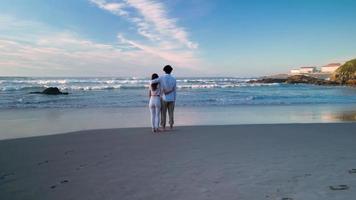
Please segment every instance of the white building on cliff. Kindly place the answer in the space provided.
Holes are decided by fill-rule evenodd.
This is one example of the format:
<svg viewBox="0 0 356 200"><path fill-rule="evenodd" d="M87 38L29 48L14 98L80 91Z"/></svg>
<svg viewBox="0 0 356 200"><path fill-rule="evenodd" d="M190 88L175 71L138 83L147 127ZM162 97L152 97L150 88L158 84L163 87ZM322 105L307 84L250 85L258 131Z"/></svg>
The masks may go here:
<svg viewBox="0 0 356 200"><path fill-rule="evenodd" d="M300 73L304 74L315 73L316 71L316 67L302 67L299 69Z"/></svg>
<svg viewBox="0 0 356 200"><path fill-rule="evenodd" d="M331 63L321 67L301 67L298 69L294 69L290 70L290 74L294 75L299 74L314 74L318 73L327 74L332 74L336 70L343 64L339 63Z"/></svg>
<svg viewBox="0 0 356 200"><path fill-rule="evenodd" d="M332 73L338 69L341 65L341 63L331 63L327 65L321 67L321 72L324 73Z"/></svg>

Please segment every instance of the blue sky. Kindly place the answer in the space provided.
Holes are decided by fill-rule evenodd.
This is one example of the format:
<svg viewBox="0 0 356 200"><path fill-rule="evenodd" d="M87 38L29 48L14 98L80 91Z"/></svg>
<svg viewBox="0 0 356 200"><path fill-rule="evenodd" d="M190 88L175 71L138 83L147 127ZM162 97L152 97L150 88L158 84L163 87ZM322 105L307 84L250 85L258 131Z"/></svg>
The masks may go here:
<svg viewBox="0 0 356 200"><path fill-rule="evenodd" d="M249 1L229 0L63 0L1 0L0 5L0 75L10 76L147 76L153 72L160 72L163 65L170 64L175 67L175 74L181 76L252 76L286 72L290 69L301 66L322 65L332 62L342 62L356 57L356 28L355 24L356 14L356 0L253 0Z"/></svg>

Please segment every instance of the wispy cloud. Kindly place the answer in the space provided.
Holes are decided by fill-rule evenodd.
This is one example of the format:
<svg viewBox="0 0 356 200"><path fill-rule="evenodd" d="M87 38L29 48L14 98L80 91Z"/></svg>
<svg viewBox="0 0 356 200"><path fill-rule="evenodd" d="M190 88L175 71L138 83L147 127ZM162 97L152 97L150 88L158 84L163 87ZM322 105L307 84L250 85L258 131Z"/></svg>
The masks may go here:
<svg viewBox="0 0 356 200"><path fill-rule="evenodd" d="M111 12L114 14L121 16L125 16L128 15L128 12L127 12L122 9L126 6L125 5L124 3L114 3L116 2L110 3L106 2L106 0L91 0L89 1L95 4L100 8Z"/></svg>
<svg viewBox="0 0 356 200"><path fill-rule="evenodd" d="M1 25L0 40L0 75L59 75L63 76L70 75L76 76L91 75L141 76L159 70L159 67L167 63L171 63L178 66L191 66L196 64L197 60L192 52L188 51L172 50L166 51L162 42L161 46L151 46L135 41L129 40L118 34L118 43L110 44L99 43L89 39L82 37L75 33L65 30L59 31L43 24L31 21L17 19L13 17L6 16L0 16ZM118 7L110 5L115 9Z"/></svg>
<svg viewBox="0 0 356 200"><path fill-rule="evenodd" d="M164 4L157 1L149 0L123 0L119 2L121 3L106 1L108 0L89 0L100 8L108 11L116 15L124 17L128 20L136 25L137 31L140 35L145 37L151 40L158 41L163 41L178 42L188 48L192 49L196 49L198 46L198 44L189 40L187 32L181 27L177 25L177 20L169 17ZM132 9L136 10L135 13Z"/></svg>
<svg viewBox="0 0 356 200"><path fill-rule="evenodd" d="M156 32L155 34L164 36L165 37L173 37L170 39L174 39L185 45L189 48L195 49L198 45L188 39L187 32L181 27L177 26L176 21L178 20L169 18L165 6L161 3L157 2L148 0L126 0L127 4L137 9L143 17L142 22L144 26L139 28L141 28L146 31L152 31Z"/></svg>
<svg viewBox="0 0 356 200"><path fill-rule="evenodd" d="M198 67L200 61L197 55L198 44L190 40L187 32L184 28L177 25L177 19L171 18L168 16L167 9L163 3L151 0L125 0L113 2L108 0L90 0L90 2L102 9L129 21L135 27L137 32L143 38L139 40L134 40L127 38L123 32L118 33L118 37L120 44L129 45L136 49L158 57L173 64L176 64L182 67L194 68Z"/></svg>
<svg viewBox="0 0 356 200"><path fill-rule="evenodd" d="M198 55L198 44L190 40L188 32L182 27L178 25L178 20L169 17L165 5L157 1L147 0L123 0L119 1L99 0L88 0L95 6L129 22L137 32L137 36L133 37L126 32L131 26L112 34L117 37L117 43L101 43L81 36L73 31L61 30L39 22L20 19L10 16L0 15L0 75L71 75L75 76L90 75L135 75L145 75L151 72L157 72L162 65L171 64L178 68L184 68L186 72L197 70L202 65Z"/></svg>
<svg viewBox="0 0 356 200"><path fill-rule="evenodd" d="M177 51L171 50L167 51L164 47L163 49L162 46L158 47L145 45L138 42L129 40L122 36L122 35L118 34L118 39L119 39L121 43L131 45L131 47L135 48L142 51L159 57L161 59L159 60L164 60L170 62L171 62L179 66L183 66L187 64L188 62L190 65L197 66L199 63L199 59L196 58L193 52L189 51Z"/></svg>
<svg viewBox="0 0 356 200"><path fill-rule="evenodd" d="M18 41L0 40L0 75L9 75L5 73L17 71L18 75L70 75L78 76L93 75L113 75L120 76L144 75L154 70L157 71L157 66L160 64L157 57L150 56L143 52L136 52L124 51L112 45L96 43L92 41L83 39L74 35L65 33L60 33L39 39L33 43Z"/></svg>

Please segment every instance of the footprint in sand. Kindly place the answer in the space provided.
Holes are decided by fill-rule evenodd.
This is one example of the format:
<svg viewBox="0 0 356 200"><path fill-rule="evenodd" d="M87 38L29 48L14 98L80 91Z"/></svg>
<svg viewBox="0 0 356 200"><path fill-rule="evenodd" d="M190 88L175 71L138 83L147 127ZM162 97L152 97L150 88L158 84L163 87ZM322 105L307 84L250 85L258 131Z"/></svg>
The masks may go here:
<svg viewBox="0 0 356 200"><path fill-rule="evenodd" d="M44 164L48 164L49 162L50 161L46 160L42 162L38 162L37 165L39 165L39 166Z"/></svg>
<svg viewBox="0 0 356 200"><path fill-rule="evenodd" d="M6 173L0 176L0 180L5 180L7 178L15 175L16 174L12 172L10 173Z"/></svg>
<svg viewBox="0 0 356 200"><path fill-rule="evenodd" d="M65 179L65 180L60 181L60 184L65 184L69 182L69 181ZM57 186L58 185L54 185L50 186L51 189L55 189Z"/></svg>
<svg viewBox="0 0 356 200"><path fill-rule="evenodd" d="M328 187L332 190L348 190L349 188L349 186L347 185L338 185L334 186L330 186Z"/></svg>
<svg viewBox="0 0 356 200"><path fill-rule="evenodd" d="M87 164L81 164L80 166L75 169L78 170L79 170L87 166Z"/></svg>
<svg viewBox="0 0 356 200"><path fill-rule="evenodd" d="M63 180L59 183L64 184L70 182L67 180Z"/></svg>
<svg viewBox="0 0 356 200"><path fill-rule="evenodd" d="M74 150L69 150L64 153L66 155L68 155L74 153Z"/></svg>
<svg viewBox="0 0 356 200"><path fill-rule="evenodd" d="M111 153L107 154L106 154L102 157L107 158L111 156Z"/></svg>

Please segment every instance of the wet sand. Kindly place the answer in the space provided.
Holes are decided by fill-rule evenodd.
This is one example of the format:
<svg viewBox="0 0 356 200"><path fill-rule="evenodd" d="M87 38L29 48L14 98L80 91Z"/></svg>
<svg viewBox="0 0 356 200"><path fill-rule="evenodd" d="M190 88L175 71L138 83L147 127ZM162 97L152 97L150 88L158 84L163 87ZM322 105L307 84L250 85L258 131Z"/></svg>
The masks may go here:
<svg viewBox="0 0 356 200"><path fill-rule="evenodd" d="M150 127L149 109L146 107L135 107L133 108L70 108L58 109L54 108L34 109L0 109L0 140L5 139L28 137L93 129L124 128ZM175 107L175 121L177 126L231 125L244 124L266 124L321 123L356 122L356 104L316 105L313 104L309 105L246 105L234 106L186 107Z"/></svg>
<svg viewBox="0 0 356 200"><path fill-rule="evenodd" d="M279 199L311 199L353 199L356 195L356 161L356 123L338 123L336 124L303 124L241 125L178 127L172 131L159 134L152 134L149 128L140 128L91 130L54 135L5 140L0 140L0 199L61 199L115 199L126 200L145 199L164 200L237 199L242 200Z"/></svg>

